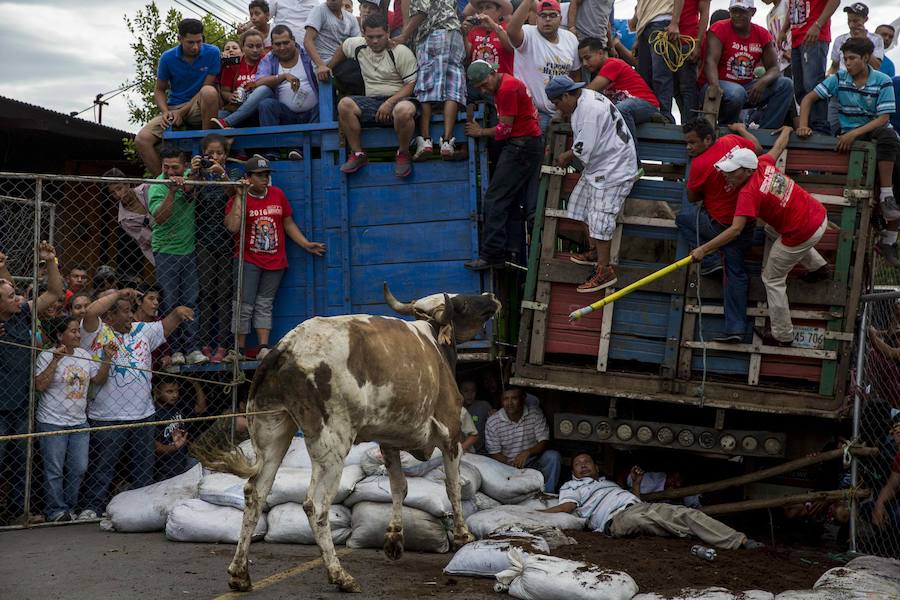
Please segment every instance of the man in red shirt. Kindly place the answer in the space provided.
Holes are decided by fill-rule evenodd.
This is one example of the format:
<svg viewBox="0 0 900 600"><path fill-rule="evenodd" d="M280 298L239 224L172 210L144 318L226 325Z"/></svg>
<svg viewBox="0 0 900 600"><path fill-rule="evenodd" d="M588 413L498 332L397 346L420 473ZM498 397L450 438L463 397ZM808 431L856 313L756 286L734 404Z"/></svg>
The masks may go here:
<svg viewBox="0 0 900 600"><path fill-rule="evenodd" d="M798 262L811 274L827 274L826 262L814 248L827 229L828 221L825 207L775 166L775 161L787 145L792 128L784 127L770 152L758 157L751 149L735 148L715 164L731 188L740 190L731 226L712 240L695 249L691 254L695 261L700 261L708 253L735 239L758 218L765 222L767 235L775 240L766 259L762 274L762 280L766 289L771 330L757 332L766 344L788 346L793 342L793 329L786 289L787 275Z"/></svg>
<svg viewBox="0 0 900 600"><path fill-rule="evenodd" d="M484 201L484 221L480 257L465 263L465 267L474 270L505 267L506 250L511 247L507 231L512 213L525 206L529 182L539 170L543 159L543 141L536 109L524 83L511 75L498 72L498 65L477 59L468 66L467 73L469 82L479 88L482 93L493 96L498 115L496 127L484 128L473 121L466 122L465 133L472 137L491 137L503 143Z"/></svg>
<svg viewBox="0 0 900 600"><path fill-rule="evenodd" d="M512 12L512 6L509 0L470 0L465 12L473 12L463 20L461 27L465 37L466 62L470 64L476 60L483 60L491 64L497 64L499 73L513 74L514 49L506 32L507 22ZM469 82L467 89L467 101L470 106L485 99L478 88Z"/></svg>
<svg viewBox="0 0 900 600"><path fill-rule="evenodd" d="M821 82L825 79L831 37L830 32L830 18L840 4L840 0L788 0L788 16L777 38L777 47L782 47L789 33L791 37L791 65L795 99L798 103ZM818 103L814 107L810 117L810 128L826 135L832 135L827 120L827 108L825 103Z"/></svg>
<svg viewBox="0 0 900 600"><path fill-rule="evenodd" d="M751 19L755 13L754 0L731 0L729 9L730 19L717 22L710 26L707 38L706 56L701 81L706 83L711 91L710 96L722 98L719 113L719 124L730 124L740 120L740 113L745 108L757 108L749 120L758 124L761 128L772 129L780 127L784 122L787 112L793 101L792 95L793 85L790 80L781 76L776 49L770 33L764 28L752 23ZM764 68L764 73L757 77L757 69Z"/></svg>
<svg viewBox="0 0 900 600"><path fill-rule="evenodd" d="M686 123L683 127L688 155L692 159L686 186L688 202L684 204L676 219L680 241L690 246L698 246L717 237L732 224L738 190L728 186L724 178L714 165L733 148L747 148L755 152L761 150L759 143L743 124L737 123L728 127L738 135L728 134L716 141L714 128L702 117ZM701 265L701 274L710 276L724 269L723 283L725 327L724 332L712 340L723 343L740 343L746 334L747 293L749 281L744 264L744 258L752 243L753 226L743 228L737 238L722 246L720 258L711 254Z"/></svg>

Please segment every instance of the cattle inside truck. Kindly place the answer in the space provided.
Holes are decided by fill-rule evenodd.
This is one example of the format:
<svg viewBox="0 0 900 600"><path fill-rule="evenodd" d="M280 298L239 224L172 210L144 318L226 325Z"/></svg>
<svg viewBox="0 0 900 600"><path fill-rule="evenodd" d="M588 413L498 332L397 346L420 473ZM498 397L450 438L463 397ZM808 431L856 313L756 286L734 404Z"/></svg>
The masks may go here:
<svg viewBox="0 0 900 600"><path fill-rule="evenodd" d="M834 151L835 139L817 136L803 142L793 136L781 163L786 172L826 206L832 226L816 247L834 269L831 279L812 284L803 283L799 267L788 278L788 292L796 334L793 347L765 346L751 328L763 324L767 314L765 290L759 276L766 242L762 231L747 261L750 280L747 331L743 344L725 344L708 341L724 331L722 278L699 277L696 264L669 274L575 323L568 322L569 313L600 298L599 294L578 294L574 288L586 279L591 268L570 262L569 255L584 248L580 224L565 219L565 203L579 174L545 165L523 301L520 333L512 383L546 390L548 412L554 416L554 438L575 444L594 443L636 448L680 449L718 455L779 458L818 450L845 417L859 298L869 278L871 251L870 219L875 170L874 147L858 143L848 155ZM638 129L638 145L645 172L630 194L629 202L650 203L677 214L686 199L684 183L690 166L680 127L648 124ZM678 241L674 219L632 214L626 209L620 217L612 245L613 262L618 262L618 282L609 294L688 254L688 244ZM549 136L549 152L554 159L571 145L571 130L560 124ZM768 132L753 131L766 149L775 141Z"/></svg>

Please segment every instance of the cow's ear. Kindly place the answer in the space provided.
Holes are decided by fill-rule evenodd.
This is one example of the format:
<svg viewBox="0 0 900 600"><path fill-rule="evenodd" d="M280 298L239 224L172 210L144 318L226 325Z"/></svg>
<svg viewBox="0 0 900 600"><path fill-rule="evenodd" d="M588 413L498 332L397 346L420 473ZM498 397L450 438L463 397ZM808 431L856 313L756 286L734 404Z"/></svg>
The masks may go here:
<svg viewBox="0 0 900 600"><path fill-rule="evenodd" d="M438 334L438 342L442 345L452 346L454 344L453 335L453 324L452 324L454 312L453 306L450 297L445 293L443 295L444 299L443 308L435 311L435 320L440 326Z"/></svg>

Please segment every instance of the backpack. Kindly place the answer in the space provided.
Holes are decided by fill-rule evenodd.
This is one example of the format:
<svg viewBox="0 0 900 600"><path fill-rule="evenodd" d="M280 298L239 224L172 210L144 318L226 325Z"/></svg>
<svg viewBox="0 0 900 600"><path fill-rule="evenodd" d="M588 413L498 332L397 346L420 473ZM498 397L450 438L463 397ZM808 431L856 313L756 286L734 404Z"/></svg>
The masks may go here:
<svg viewBox="0 0 900 600"><path fill-rule="evenodd" d="M332 70L336 86L342 95L361 96L365 96L365 83L363 78L359 61L359 55L362 50L369 47L364 44L355 49L353 59L349 58L336 65ZM396 62L393 51L389 48L387 51L393 65L396 67Z"/></svg>

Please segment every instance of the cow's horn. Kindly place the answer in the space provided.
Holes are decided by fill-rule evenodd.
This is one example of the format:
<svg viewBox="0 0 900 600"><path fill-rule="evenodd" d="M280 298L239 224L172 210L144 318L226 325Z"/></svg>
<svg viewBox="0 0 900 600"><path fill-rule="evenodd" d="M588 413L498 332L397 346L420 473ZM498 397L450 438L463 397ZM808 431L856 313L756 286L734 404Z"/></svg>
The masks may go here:
<svg viewBox="0 0 900 600"><path fill-rule="evenodd" d="M383 291L385 300L390 308L399 314L406 315L414 315L413 303L404 303L397 300L390 290L387 282L383 282Z"/></svg>

